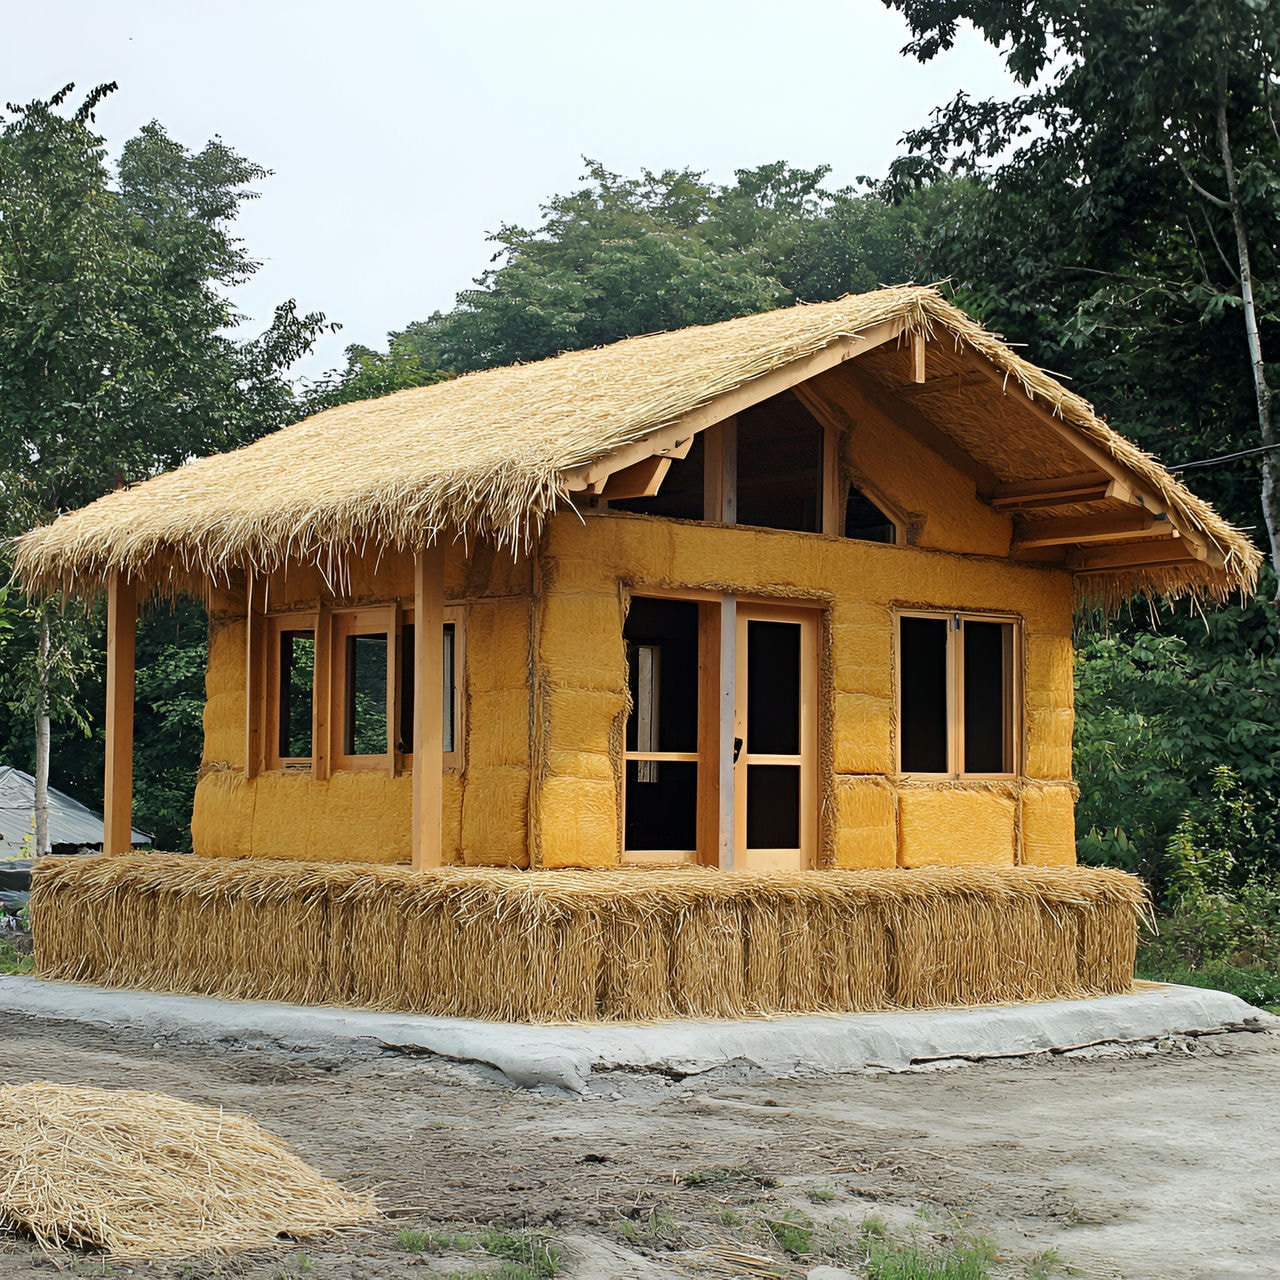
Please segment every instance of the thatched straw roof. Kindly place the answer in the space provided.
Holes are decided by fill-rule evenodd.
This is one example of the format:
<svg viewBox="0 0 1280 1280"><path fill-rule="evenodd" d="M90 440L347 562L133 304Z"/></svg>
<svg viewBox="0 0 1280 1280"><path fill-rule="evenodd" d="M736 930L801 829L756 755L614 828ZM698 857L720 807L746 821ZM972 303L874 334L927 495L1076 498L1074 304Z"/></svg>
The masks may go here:
<svg viewBox="0 0 1280 1280"><path fill-rule="evenodd" d="M976 324L933 289L903 286L816 305L803 305L708 326L640 337L531 364L501 368L326 411L234 452L203 459L108 496L26 535L18 542L17 569L27 586L94 593L113 570L134 578L148 591L183 589L237 569L271 570L292 559L316 560L340 574L345 556L378 546L409 548L440 536L491 537L512 547L528 544L554 509L567 503L581 470L695 414L701 427L714 420L716 406L841 343L892 325L900 351L913 334L929 339L928 350L978 360L995 375L988 392L1006 403L983 415L984 447L998 460L1016 409L1016 435L1033 429L1029 406L1071 428L1081 442L1160 505L1174 528L1201 548L1201 558L1149 571L1077 568L1097 585L1089 594L1113 599L1118 587L1215 596L1252 587L1260 558L1255 548L1146 454L1110 429L1086 403ZM950 424L944 397L932 397L929 412L944 433ZM1001 480L1037 479L1035 469L1006 466Z"/></svg>

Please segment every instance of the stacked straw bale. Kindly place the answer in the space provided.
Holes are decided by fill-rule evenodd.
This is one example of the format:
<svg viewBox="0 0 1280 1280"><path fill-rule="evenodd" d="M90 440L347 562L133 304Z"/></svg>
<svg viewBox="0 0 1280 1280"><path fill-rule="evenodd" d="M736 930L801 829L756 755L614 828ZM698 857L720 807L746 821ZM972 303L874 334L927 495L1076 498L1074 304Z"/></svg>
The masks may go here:
<svg viewBox="0 0 1280 1280"><path fill-rule="evenodd" d="M41 861L33 878L32 914L38 971L45 978L229 997L344 1005L516 1022L623 1021L974 1005L1117 994L1131 988L1137 928L1147 902L1140 881L1118 872L1086 868L943 868L727 875L706 869L519 872L477 868L410 869L367 865L211 860L163 855Z"/></svg>
<svg viewBox="0 0 1280 1280"><path fill-rule="evenodd" d="M313 1237L356 1225L376 1213L370 1195L353 1195L318 1173L249 1118L155 1094L36 1082L14 1087L0 1085L0 1229L28 1235L46 1249L89 1248L126 1258L169 1258L223 1253L278 1244L280 1237Z"/></svg>

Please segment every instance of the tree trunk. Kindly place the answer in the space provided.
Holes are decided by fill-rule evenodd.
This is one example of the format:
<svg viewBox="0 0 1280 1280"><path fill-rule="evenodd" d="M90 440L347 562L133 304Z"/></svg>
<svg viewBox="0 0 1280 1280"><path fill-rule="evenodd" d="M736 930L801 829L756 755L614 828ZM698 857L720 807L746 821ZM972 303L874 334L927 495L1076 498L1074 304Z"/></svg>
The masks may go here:
<svg viewBox="0 0 1280 1280"><path fill-rule="evenodd" d="M1276 436L1272 410L1272 393L1267 380L1254 297L1248 238L1239 192L1230 139L1227 110L1228 89L1226 68L1224 63L1219 70L1217 104L1217 132L1227 187L1228 201L1236 242L1240 274L1240 292L1259 420L1261 443L1269 448L1262 455L1262 508L1268 534L1272 566L1277 572L1276 605L1280 608L1280 486L1277 475Z"/></svg>
<svg viewBox="0 0 1280 1280"><path fill-rule="evenodd" d="M34 808L35 830L35 853L37 857L49 853L49 824L48 787L50 744L49 693L49 663L51 644L51 634L49 620L45 607L41 605L39 643L37 658L37 693L35 711L35 785Z"/></svg>

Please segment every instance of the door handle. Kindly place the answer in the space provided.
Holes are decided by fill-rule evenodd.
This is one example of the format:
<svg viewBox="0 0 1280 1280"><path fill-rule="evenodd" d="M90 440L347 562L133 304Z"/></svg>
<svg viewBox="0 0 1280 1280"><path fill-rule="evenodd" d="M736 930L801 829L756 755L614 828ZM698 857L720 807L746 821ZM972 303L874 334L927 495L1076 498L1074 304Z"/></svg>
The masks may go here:
<svg viewBox="0 0 1280 1280"><path fill-rule="evenodd" d="M738 762L744 742L742 738L736 737L733 740L733 763L736 764Z"/></svg>

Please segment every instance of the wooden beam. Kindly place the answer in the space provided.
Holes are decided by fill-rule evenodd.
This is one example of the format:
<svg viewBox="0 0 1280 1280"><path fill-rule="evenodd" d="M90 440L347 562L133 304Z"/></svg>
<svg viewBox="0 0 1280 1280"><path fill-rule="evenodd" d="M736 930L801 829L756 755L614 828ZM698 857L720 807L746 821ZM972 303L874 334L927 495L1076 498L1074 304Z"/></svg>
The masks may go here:
<svg viewBox="0 0 1280 1280"><path fill-rule="evenodd" d="M992 492L987 500L997 510L1014 511L1097 502L1110 499L1132 503L1137 502L1133 491L1114 477L1101 472L1091 471L1082 474L1001 485Z"/></svg>
<svg viewBox="0 0 1280 1280"><path fill-rule="evenodd" d="M137 598L136 585L113 570L108 581L107 637L104 799L104 853L111 855L128 854L132 849L131 835Z"/></svg>
<svg viewBox="0 0 1280 1280"><path fill-rule="evenodd" d="M735 739L737 651L737 624L736 597L726 594L721 597L719 613L719 696L717 705L719 733L717 798L718 806L718 836L717 859L720 871L732 871L734 866L735 840Z"/></svg>
<svg viewBox="0 0 1280 1280"><path fill-rule="evenodd" d="M1206 560L1203 548L1183 537L1100 547L1084 548L1067 553L1067 567L1074 572L1115 571L1131 568L1146 569Z"/></svg>
<svg viewBox="0 0 1280 1280"><path fill-rule="evenodd" d="M443 822L443 692L444 547L438 539L415 554L414 703L412 798L412 865L415 870L442 864Z"/></svg>
<svg viewBox="0 0 1280 1280"><path fill-rule="evenodd" d="M923 385L926 381L926 340L924 334L917 331L912 333L910 340L911 350L912 382L918 385Z"/></svg>
<svg viewBox="0 0 1280 1280"><path fill-rule="evenodd" d="M570 492L588 491L610 475L654 454L684 457L695 434L777 394L898 338L905 328L902 319L894 319L875 326L858 335L839 339L809 356L789 363L726 392L667 426L656 430L602 458L564 473L563 482Z"/></svg>
<svg viewBox="0 0 1280 1280"><path fill-rule="evenodd" d="M1073 545L1100 542L1112 542L1144 536L1164 538L1178 535L1167 520L1159 520L1140 509L1136 511L1090 517L1053 518L1033 521L1017 521L1011 546L1014 553L1030 548Z"/></svg>
<svg viewBox="0 0 1280 1280"><path fill-rule="evenodd" d="M250 779L263 770L265 763L265 748L264 725L267 703L265 695L266 622L265 611L257 608L255 597L260 581L251 568L246 573L246 713L245 774ZM264 576L261 583L264 593L264 605L267 581ZM265 733L270 735L272 726L266 726Z"/></svg>
<svg viewBox="0 0 1280 1280"><path fill-rule="evenodd" d="M600 496L606 500L651 497L657 494L671 464L671 456L654 455L608 476L601 487Z"/></svg>

